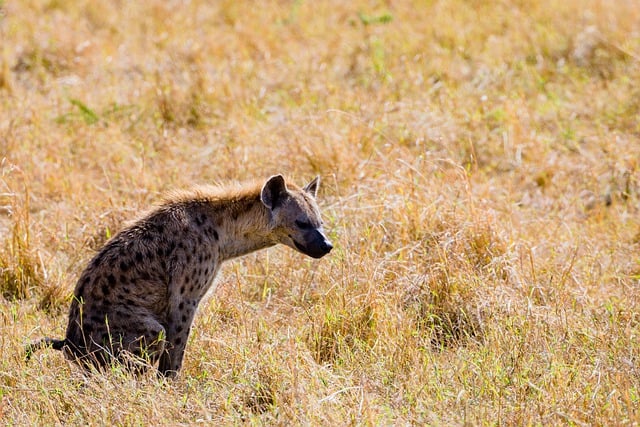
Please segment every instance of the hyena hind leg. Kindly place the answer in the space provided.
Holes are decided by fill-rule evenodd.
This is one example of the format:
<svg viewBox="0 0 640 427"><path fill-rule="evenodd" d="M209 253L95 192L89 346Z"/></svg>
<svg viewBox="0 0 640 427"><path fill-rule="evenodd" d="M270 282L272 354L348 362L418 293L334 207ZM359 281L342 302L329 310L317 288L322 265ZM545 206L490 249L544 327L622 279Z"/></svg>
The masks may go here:
<svg viewBox="0 0 640 427"><path fill-rule="evenodd" d="M159 359L165 348L165 331L163 326L151 317L140 317L126 316L127 324L124 319L111 321L93 328L89 335L83 335L81 339L71 340L82 343L76 346L72 345L67 346L72 350L77 349L70 353L70 358L89 371L95 370L99 372L117 365L123 366L127 371L137 374L142 374Z"/></svg>
<svg viewBox="0 0 640 427"><path fill-rule="evenodd" d="M127 331L122 337L121 346L121 350L118 355L117 359L133 372L140 373L144 372L149 367L154 365L160 358L165 351L166 345L166 332L164 327L152 317L138 322L134 330Z"/></svg>

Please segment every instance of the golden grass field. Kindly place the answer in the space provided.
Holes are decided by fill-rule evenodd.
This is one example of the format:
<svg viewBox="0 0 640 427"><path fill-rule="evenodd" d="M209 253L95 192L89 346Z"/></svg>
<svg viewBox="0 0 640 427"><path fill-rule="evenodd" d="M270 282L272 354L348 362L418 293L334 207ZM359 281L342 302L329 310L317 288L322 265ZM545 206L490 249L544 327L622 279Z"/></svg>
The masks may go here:
<svg viewBox="0 0 640 427"><path fill-rule="evenodd" d="M640 419L640 8L636 0L390 1L151 1L25 0L0 3L0 425L189 425L193 424L312 425L638 425ZM24 345L42 336L63 337L74 283L93 253L127 221L157 202L164 191L196 184L265 178L279 172L301 185L317 174L322 178L319 201L335 250L319 261L280 246L227 263L195 321L181 374L175 381L131 376L115 366L111 372L87 376L54 350L41 350L27 365L22 358Z"/></svg>

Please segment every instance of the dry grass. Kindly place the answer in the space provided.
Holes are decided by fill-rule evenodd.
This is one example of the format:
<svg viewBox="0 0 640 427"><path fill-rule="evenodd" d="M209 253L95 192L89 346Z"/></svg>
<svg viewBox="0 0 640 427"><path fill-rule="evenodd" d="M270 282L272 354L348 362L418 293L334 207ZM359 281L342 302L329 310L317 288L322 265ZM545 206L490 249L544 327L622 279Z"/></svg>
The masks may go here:
<svg viewBox="0 0 640 427"><path fill-rule="evenodd" d="M0 417L8 425L162 425L214 423L333 425L429 424L442 425L638 425L640 416L640 9L635 1L410 1L382 2L110 1L26 0L0 3ZM28 364L23 363L22 345L42 335L63 336L70 293L86 260L123 222L157 199L162 191L195 183L265 177L279 171L300 181L322 174L321 203L336 248L330 256L315 262L285 248L276 248L227 264L216 291L198 313L180 379L164 382L153 377L133 378L119 371L86 378L56 352L41 352Z"/></svg>

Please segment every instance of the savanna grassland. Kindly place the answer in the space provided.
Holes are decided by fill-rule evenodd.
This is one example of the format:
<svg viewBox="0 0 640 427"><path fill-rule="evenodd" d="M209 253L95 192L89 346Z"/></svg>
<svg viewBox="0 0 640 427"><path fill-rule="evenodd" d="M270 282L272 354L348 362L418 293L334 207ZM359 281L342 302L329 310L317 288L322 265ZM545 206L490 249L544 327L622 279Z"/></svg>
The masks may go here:
<svg viewBox="0 0 640 427"><path fill-rule="evenodd" d="M637 1L325 1L24 1L0 1L0 423L8 425L187 425L191 424L368 425L639 425L640 412L640 6ZM263 178L279 172L302 185L318 173L322 178L319 200L334 251L317 261L284 247L275 247L226 264L211 295L196 316L181 374L175 381L131 376L116 367L106 374L85 375L54 350L42 350L28 364L23 361L23 345L42 336L63 337L72 290L85 264L108 238L167 191L195 184Z"/></svg>

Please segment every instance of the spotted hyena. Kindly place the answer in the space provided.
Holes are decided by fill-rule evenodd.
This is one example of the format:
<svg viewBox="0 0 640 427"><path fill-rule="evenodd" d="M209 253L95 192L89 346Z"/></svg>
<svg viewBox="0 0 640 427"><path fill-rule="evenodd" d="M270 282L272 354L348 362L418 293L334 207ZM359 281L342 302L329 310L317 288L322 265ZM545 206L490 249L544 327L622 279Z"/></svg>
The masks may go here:
<svg viewBox="0 0 640 427"><path fill-rule="evenodd" d="M332 251L332 245L324 233L319 210L315 200L319 182L319 176L301 189L293 185L287 186L283 177L277 174L262 184L239 186L234 188L200 187L170 195L156 208L114 236L90 262L77 283L70 309L66 337L62 340L45 338L27 347L27 357L36 349L47 346L64 351L66 357L86 367L101 368L114 361L127 362L135 361L137 369L157 362L160 374L174 375L180 370L191 325L198 305L210 287L223 261L281 243L314 258L320 258Z"/></svg>

